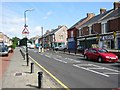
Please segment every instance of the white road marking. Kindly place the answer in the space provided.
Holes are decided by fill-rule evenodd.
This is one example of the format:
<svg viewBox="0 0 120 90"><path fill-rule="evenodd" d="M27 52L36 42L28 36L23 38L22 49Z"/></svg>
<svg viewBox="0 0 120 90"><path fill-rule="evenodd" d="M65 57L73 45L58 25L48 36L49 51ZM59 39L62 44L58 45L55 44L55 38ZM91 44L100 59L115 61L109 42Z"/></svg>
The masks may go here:
<svg viewBox="0 0 120 90"><path fill-rule="evenodd" d="M101 68L87 68L90 69L106 69L103 67Z"/></svg>
<svg viewBox="0 0 120 90"><path fill-rule="evenodd" d="M87 68L81 67L77 65L74 64L73 66L86 70L97 74L102 75L108 77L110 76L108 75L107 75L103 73L98 72L93 70L91 70Z"/></svg>
<svg viewBox="0 0 120 90"><path fill-rule="evenodd" d="M53 58L56 60L60 62L66 63L68 63L64 61L56 58Z"/></svg>
<svg viewBox="0 0 120 90"><path fill-rule="evenodd" d="M120 72L120 71L108 68L96 65L92 64L93 66L103 68L107 70L116 72Z"/></svg>
<svg viewBox="0 0 120 90"><path fill-rule="evenodd" d="M55 56L60 57L61 57L63 56L57 55Z"/></svg>
<svg viewBox="0 0 120 90"><path fill-rule="evenodd" d="M106 72L103 74L120 74L120 73L116 73Z"/></svg>
<svg viewBox="0 0 120 90"><path fill-rule="evenodd" d="M47 55L45 55L46 57L51 58L51 56Z"/></svg>
<svg viewBox="0 0 120 90"><path fill-rule="evenodd" d="M69 58L65 58L65 59L76 62L80 62L80 61L73 59Z"/></svg>

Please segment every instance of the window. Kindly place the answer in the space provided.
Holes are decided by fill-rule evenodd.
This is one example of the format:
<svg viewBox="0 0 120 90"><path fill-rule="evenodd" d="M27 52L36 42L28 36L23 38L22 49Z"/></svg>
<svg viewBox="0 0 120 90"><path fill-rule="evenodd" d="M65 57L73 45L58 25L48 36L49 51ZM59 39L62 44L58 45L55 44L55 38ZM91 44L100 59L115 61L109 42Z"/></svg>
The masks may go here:
<svg viewBox="0 0 120 90"><path fill-rule="evenodd" d="M59 35L59 39L62 40L63 40L63 35Z"/></svg>
<svg viewBox="0 0 120 90"><path fill-rule="evenodd" d="M104 23L101 25L102 33L107 33L108 29L107 27L107 23Z"/></svg>
<svg viewBox="0 0 120 90"><path fill-rule="evenodd" d="M71 37L73 37L73 31L71 31Z"/></svg>
<svg viewBox="0 0 120 90"><path fill-rule="evenodd" d="M78 30L79 35L77 36L81 36L81 30L82 29Z"/></svg>
<svg viewBox="0 0 120 90"><path fill-rule="evenodd" d="M89 34L93 33L92 32L92 26L90 26L89 29Z"/></svg>

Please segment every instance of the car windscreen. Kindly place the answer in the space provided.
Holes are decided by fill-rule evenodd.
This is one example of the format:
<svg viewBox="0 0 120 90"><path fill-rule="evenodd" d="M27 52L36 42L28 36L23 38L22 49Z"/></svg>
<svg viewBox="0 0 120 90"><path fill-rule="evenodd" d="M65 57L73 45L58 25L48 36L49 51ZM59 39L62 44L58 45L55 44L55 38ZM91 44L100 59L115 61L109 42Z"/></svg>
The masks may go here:
<svg viewBox="0 0 120 90"><path fill-rule="evenodd" d="M0 50L1 52L8 51L8 48L6 47L0 47Z"/></svg>
<svg viewBox="0 0 120 90"><path fill-rule="evenodd" d="M104 49L100 49L99 51L98 49L98 52L103 53L107 53L108 51Z"/></svg>

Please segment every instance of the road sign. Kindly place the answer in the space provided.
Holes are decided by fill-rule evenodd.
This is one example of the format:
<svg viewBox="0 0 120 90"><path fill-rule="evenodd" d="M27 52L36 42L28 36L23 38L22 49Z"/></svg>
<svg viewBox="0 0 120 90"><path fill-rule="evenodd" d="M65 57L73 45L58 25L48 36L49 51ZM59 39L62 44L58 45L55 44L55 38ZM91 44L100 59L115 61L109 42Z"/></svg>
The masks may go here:
<svg viewBox="0 0 120 90"><path fill-rule="evenodd" d="M29 34L29 32L27 28L25 27L22 32L23 37L27 37Z"/></svg>

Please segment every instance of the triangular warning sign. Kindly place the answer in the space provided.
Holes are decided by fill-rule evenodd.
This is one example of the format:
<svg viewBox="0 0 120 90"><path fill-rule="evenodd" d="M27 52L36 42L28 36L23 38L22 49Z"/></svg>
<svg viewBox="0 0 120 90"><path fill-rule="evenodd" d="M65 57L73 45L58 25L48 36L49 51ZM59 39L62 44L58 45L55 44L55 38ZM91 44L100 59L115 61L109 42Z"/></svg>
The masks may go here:
<svg viewBox="0 0 120 90"><path fill-rule="evenodd" d="M25 27L22 32L22 34L29 34L29 32L27 28Z"/></svg>

